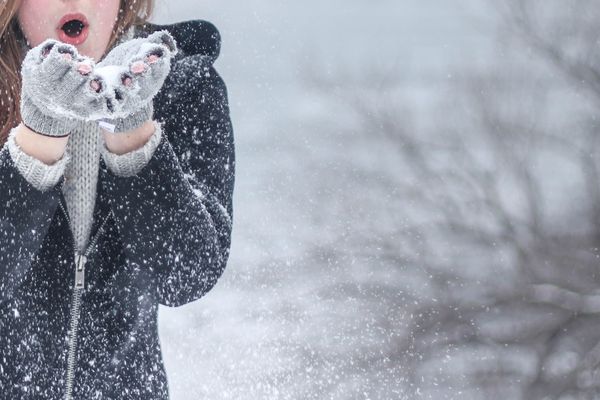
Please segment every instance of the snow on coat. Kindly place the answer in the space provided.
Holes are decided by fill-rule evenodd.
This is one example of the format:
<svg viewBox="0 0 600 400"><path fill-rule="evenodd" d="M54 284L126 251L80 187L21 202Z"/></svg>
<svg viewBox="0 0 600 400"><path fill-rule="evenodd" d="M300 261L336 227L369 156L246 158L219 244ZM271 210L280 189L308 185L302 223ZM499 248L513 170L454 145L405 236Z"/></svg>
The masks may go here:
<svg viewBox="0 0 600 400"><path fill-rule="evenodd" d="M61 191L62 179L56 187L44 192L35 189L18 173L5 146L0 153L0 269L0 397L8 399L64 399L68 380L72 380L72 399L123 399L168 400L168 387L158 334L157 313L159 304L175 307L197 300L211 289L223 272L229 256L233 215L232 202L235 166L234 141L225 84L212 65L220 50L220 35L210 22L198 20L163 26L147 24L145 34L166 28L177 41L180 50L165 84L154 100L155 119L163 126L163 138L149 162L136 176L117 177L101 162L91 236L97 238L86 258L84 288L77 298L74 288L76 263L71 234ZM80 301L78 319L74 322L73 301ZM67 376L70 352L73 356L71 376Z"/></svg>

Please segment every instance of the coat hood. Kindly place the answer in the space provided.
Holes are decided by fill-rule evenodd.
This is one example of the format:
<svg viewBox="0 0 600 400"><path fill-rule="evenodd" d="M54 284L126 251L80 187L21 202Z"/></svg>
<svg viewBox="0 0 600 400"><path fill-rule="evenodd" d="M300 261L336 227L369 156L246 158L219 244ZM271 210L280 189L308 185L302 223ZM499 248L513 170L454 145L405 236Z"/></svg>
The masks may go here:
<svg viewBox="0 0 600 400"><path fill-rule="evenodd" d="M162 25L149 23L135 28L134 37L145 37L156 31L164 30L168 30L174 38L177 44L179 52L175 57L174 61L191 56L201 56L207 58L210 64L216 60L220 53L221 39L220 33L212 23L204 20L190 20L172 24Z"/></svg>

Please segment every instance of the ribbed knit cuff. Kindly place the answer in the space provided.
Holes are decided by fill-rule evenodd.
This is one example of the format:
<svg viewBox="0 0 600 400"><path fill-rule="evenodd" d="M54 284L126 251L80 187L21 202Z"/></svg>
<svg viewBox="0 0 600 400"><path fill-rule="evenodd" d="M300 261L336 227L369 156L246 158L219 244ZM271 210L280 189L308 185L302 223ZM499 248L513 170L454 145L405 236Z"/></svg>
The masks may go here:
<svg viewBox="0 0 600 400"><path fill-rule="evenodd" d="M24 124L35 132L49 136L65 136L71 133L71 131L77 123L76 120L63 117L61 118L55 118L42 114L32 102L26 94L21 99L21 117Z"/></svg>
<svg viewBox="0 0 600 400"><path fill-rule="evenodd" d="M148 141L140 148L121 155L114 154L108 150L105 143L101 146L101 153L108 169L116 175L124 177L134 176L145 167L152 157L162 138L162 128L159 122L153 121L155 127L155 131Z"/></svg>
<svg viewBox="0 0 600 400"><path fill-rule="evenodd" d="M102 119L102 121L115 126L113 133L118 133L125 132L136 129L148 120L152 120L153 114L153 105L151 101L149 104L140 110L124 118L106 119Z"/></svg>
<svg viewBox="0 0 600 400"><path fill-rule="evenodd" d="M8 146L9 153L16 167L21 174L32 186L41 191L46 191L55 186L63 175L66 166L70 159L68 152L66 152L61 159L52 165L48 165L37 159L25 153L17 144L15 140L16 129L13 128L9 134L6 145Z"/></svg>

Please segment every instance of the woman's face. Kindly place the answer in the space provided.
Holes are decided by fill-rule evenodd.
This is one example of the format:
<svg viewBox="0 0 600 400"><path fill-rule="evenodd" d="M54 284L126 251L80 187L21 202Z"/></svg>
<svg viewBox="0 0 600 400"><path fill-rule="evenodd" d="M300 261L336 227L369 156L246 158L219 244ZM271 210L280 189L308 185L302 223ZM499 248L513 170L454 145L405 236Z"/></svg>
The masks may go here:
<svg viewBox="0 0 600 400"><path fill-rule="evenodd" d="M29 43L29 47L35 47L46 39L54 39L71 44L76 47L79 53L99 61L106 51L119 10L120 0L22 0L17 16L21 29Z"/></svg>

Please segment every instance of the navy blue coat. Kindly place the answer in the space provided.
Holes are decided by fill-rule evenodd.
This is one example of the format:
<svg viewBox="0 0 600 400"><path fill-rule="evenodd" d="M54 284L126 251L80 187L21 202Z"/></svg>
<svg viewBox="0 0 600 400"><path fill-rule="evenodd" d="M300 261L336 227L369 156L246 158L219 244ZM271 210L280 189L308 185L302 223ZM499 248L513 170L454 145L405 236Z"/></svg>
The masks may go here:
<svg viewBox="0 0 600 400"><path fill-rule="evenodd" d="M73 399L168 399L168 386L158 334L157 313L159 304L175 307L197 300L211 289L224 270L229 256L233 214L232 201L235 168L234 141L225 84L212 65L220 50L220 36L215 27L207 21L190 21L166 26L146 25L144 35L155 30L168 29L176 40L180 51L172 63L172 69L161 91L154 99L155 119L163 123L163 138L151 160L135 177L117 177L101 162L92 232L95 242L90 248L85 269L85 287L81 292L77 329L73 328L75 265L74 246L60 184L48 191L42 192L29 185L15 167L5 146L0 154L0 399L65 399L67 381L71 379ZM72 365L72 376L67 376L68 365ZM70 353L76 357L68 364Z"/></svg>

